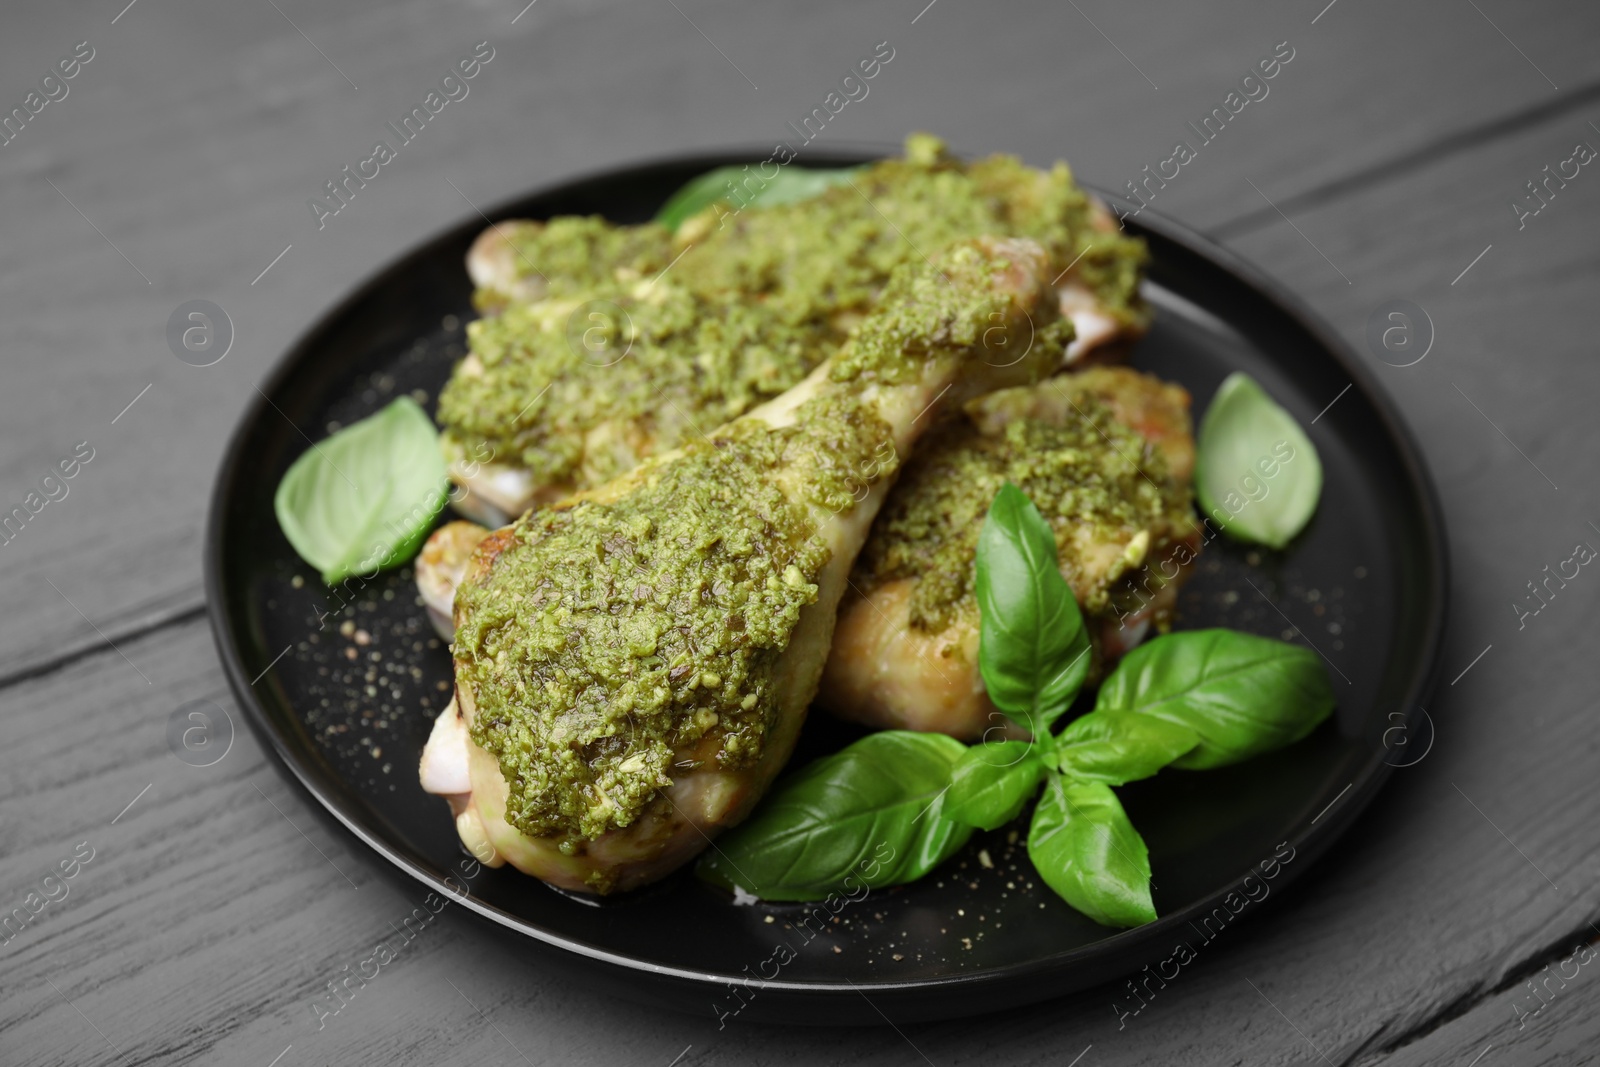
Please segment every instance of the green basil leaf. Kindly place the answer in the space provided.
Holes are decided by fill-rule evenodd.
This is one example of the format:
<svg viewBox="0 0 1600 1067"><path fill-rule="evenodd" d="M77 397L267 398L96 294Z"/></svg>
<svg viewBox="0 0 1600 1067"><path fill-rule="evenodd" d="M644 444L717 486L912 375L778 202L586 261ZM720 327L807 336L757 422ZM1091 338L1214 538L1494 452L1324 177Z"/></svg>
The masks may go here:
<svg viewBox="0 0 1600 1067"><path fill-rule="evenodd" d="M1057 546L1053 532L1026 495L1008 481L995 496L981 532L976 555L976 592L981 614L979 668L991 701L1003 712L1038 736L1069 708L1086 677L1089 665L1089 638L1072 591L1060 573Z"/></svg>
<svg viewBox="0 0 1600 1067"><path fill-rule="evenodd" d="M1250 376L1237 371L1222 382L1202 421L1197 443L1195 490L1202 509L1228 536L1281 549L1303 530L1316 510L1324 475L1317 451L1292 415L1270 398Z"/></svg>
<svg viewBox="0 0 1600 1067"><path fill-rule="evenodd" d="M448 478L434 427L422 408L410 397L401 397L374 415L342 429L301 455L290 467L277 488L273 504L281 529L298 554L321 572L323 580L330 585L349 575L366 573L402 563L414 555L448 498Z"/></svg>
<svg viewBox="0 0 1600 1067"><path fill-rule="evenodd" d="M1034 744L1027 741L1005 741L997 743L973 746L955 763L945 804L945 814L954 821L991 831L1013 819L1034 793L1045 771L1045 765Z"/></svg>
<svg viewBox="0 0 1600 1067"><path fill-rule="evenodd" d="M1334 695L1324 667L1312 649L1222 628L1173 633L1155 638L1129 653L1099 691L1095 713L1149 716L1187 727L1201 738L1198 746L1172 763L1176 767L1195 770L1226 766L1290 744L1306 736L1334 710Z"/></svg>
<svg viewBox="0 0 1600 1067"><path fill-rule="evenodd" d="M697 867L701 876L722 886L735 886L769 901L819 900L834 890L893 885L920 878L952 855L970 836L972 829L948 819L943 810L952 767L967 748L948 736L907 731L886 731L870 735L813 763L778 784L748 821L719 838Z"/></svg>
<svg viewBox="0 0 1600 1067"><path fill-rule="evenodd" d="M716 203L723 202L735 207L769 207L808 199L846 181L863 168L814 169L785 165L772 178L764 178L756 171L746 167L729 166L714 169L691 180L672 195L657 213L655 220L674 232L689 218Z"/></svg>
<svg viewBox="0 0 1600 1067"><path fill-rule="evenodd" d="M1145 843L1131 824L1111 787L1099 782L1075 782L1052 773L1033 816L1028 841L1029 856L1045 882L1075 908L1103 926L1132 927L1155 921L1156 915L1150 893L1151 870Z"/></svg>
<svg viewBox="0 0 1600 1067"><path fill-rule="evenodd" d="M1095 711L1076 719L1057 736L1058 767L1063 773L1074 779L1119 785L1151 776L1192 750L1199 742L1198 734L1186 726L1150 716L1118 715Z"/></svg>

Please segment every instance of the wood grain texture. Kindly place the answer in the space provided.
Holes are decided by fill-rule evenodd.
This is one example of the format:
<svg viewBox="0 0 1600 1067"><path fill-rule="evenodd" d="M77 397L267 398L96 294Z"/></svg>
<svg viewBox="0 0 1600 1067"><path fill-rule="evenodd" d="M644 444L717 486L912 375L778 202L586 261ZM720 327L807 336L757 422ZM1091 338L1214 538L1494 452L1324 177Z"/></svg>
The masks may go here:
<svg viewBox="0 0 1600 1067"><path fill-rule="evenodd" d="M87 840L97 855L0 955L0 1060L8 1064L221 1063L359 1063L573 1062L680 1063L1070 1063L1192 1062L1471 1063L1583 1062L1594 1035L1592 964L1519 1031L1514 1010L1526 970L1564 959L1600 910L1593 704L1600 668L1588 647L1600 613L1586 573L1520 629L1510 602L1598 524L1592 298L1599 276L1600 173L1585 170L1520 231L1508 201L1580 139L1599 144L1594 9L1575 5L1333 5L1243 3L1132 10L1105 3L1019 7L1011 19L953 0L869 8L836 4L769 13L721 2L678 5L729 56L728 62L671 6L536 4L443 3L325 10L293 3L258 8L141 2L122 15L41 7L5 13L0 68L30 79L84 37L98 50L71 90L0 154L7 259L0 267L0 502L7 508L81 439L96 458L0 555L0 678L0 905L16 907L47 870ZM641 157L782 137L844 68L886 38L898 52L867 99L843 112L825 140L894 140L913 127L939 130L965 151L1014 150L1039 163L1067 154L1085 179L1119 188L1280 39L1298 50L1271 90L1158 197L1154 208L1220 232L1364 347L1368 314L1397 296L1427 308L1438 340L1416 367L1373 366L1428 454L1450 522L1456 577L1445 681L1493 646L1434 704L1435 750L1396 779L1314 875L1217 943L1120 1030L1111 990L979 1021L844 1033L758 1029L641 1009L588 993L449 908L321 1030L312 1002L421 898L316 812L242 732L222 764L193 769L167 751L166 716L198 697L233 708L199 617L199 528L221 443L278 353L359 277L447 223L540 182ZM452 109L320 233L304 202L482 38L497 56ZM166 351L166 315L190 297L215 299L232 314L239 338L222 364L191 369ZM132 269L66 198L138 266Z"/></svg>
<svg viewBox="0 0 1600 1067"><path fill-rule="evenodd" d="M1469 1011L1395 1051L1387 1062L1397 1067L1437 1063L1459 1063L1467 1067L1500 1067L1507 1064L1539 1063L1588 1064L1600 1059L1596 1044L1600 983L1595 982L1594 948L1577 938L1560 946L1547 961L1506 983L1506 987L1474 1004Z"/></svg>

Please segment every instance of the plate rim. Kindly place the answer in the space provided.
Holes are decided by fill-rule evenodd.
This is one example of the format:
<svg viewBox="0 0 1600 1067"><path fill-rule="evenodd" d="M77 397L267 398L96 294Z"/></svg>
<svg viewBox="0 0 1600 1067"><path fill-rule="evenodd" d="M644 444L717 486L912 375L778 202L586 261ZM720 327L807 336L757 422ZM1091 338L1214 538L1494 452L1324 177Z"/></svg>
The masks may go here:
<svg viewBox="0 0 1600 1067"><path fill-rule="evenodd" d="M246 456L245 441L270 404L269 397L294 376L319 339L360 302L443 244L470 234L473 229L516 216L512 209L528 200L593 183L676 166L713 167L765 158L766 150L735 146L649 157L557 177L437 229L363 277L298 333L260 382L258 394L240 414L224 448L212 485L205 527L203 565L207 616L224 672L242 713L281 770L316 802L316 806L393 867L472 914L551 949L625 972L646 982L665 980L709 991L729 986L781 995L838 999L864 992L879 995L947 994L960 989L1062 974L1093 960L1103 963L1088 981L1048 988L1045 997L1085 988L1131 973L1175 927L1210 912L1256 868L1248 868L1218 890L1143 927L1123 930L1070 950L1030 960L927 978L885 979L868 984L758 978L651 962L566 936L460 892L345 806L341 792L291 750L274 726L244 667L240 638L227 615L223 536L227 506ZM1234 252L1185 225L1151 210L1127 223L1137 233L1149 233L1206 262L1258 294L1316 340L1362 394L1400 458L1403 480L1415 489L1432 597L1426 607L1418 670L1414 669L1406 697L1405 725L1416 726L1417 710L1439 682L1450 592L1449 549L1438 492L1414 434L1372 372L1333 327L1301 297ZM1286 842L1304 862L1283 867L1280 888L1295 883L1369 805L1395 768L1374 752L1355 774L1346 803L1340 804L1327 821L1315 820ZM886 143L852 142L812 155L813 161L841 165L883 158L899 148ZM1113 207L1121 198L1088 185L1080 186Z"/></svg>

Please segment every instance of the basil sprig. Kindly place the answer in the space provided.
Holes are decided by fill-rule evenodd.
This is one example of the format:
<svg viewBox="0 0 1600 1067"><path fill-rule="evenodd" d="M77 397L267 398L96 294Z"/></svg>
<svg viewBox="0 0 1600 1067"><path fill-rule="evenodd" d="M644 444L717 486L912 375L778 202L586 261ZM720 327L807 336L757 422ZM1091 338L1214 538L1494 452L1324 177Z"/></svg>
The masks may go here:
<svg viewBox="0 0 1600 1067"><path fill-rule="evenodd" d="M947 803L951 817L990 830L1016 816L1044 783L1043 796L1034 809L1028 840L1029 855L1044 881L1076 909L1105 925L1133 926L1154 920L1147 849L1108 786L1149 776L1193 748L1199 739L1191 729L1161 719L1088 715L1069 725L1058 737L1051 726L1069 710L1088 674L1090 641L1072 591L1060 573L1056 536L1021 490L1007 482L995 497L979 537L976 566L977 597L981 615L979 668L994 705L1033 735L1031 741L975 745L957 765Z"/></svg>
<svg viewBox="0 0 1600 1067"><path fill-rule="evenodd" d="M448 478L432 422L415 400L402 396L374 415L342 429L302 454L290 467L277 487L273 503L280 527L298 554L319 570L329 586L346 577L397 565L413 557L448 498Z"/></svg>
<svg viewBox="0 0 1600 1067"><path fill-rule="evenodd" d="M1334 707L1331 686L1315 654L1305 648L1233 631L1205 630L1159 636L1127 656L1099 690L1095 708L1055 732L1052 726L1070 710L1086 678L1091 644L1071 589L1061 577L1054 533L1022 491L1007 483L996 496L979 537L976 566L980 619L979 666L992 702L1032 736L967 747L943 735L893 731L873 734L781 781L752 819L725 836L699 864L702 877L771 900L818 900L835 890L892 885L924 876L959 849L975 829L993 830L1018 817L1037 794L1027 839L1029 855L1042 880L1074 908L1107 927L1132 927L1155 920L1149 852L1112 789L1171 767L1199 770L1238 762L1300 740L1327 717Z"/></svg>
<svg viewBox="0 0 1600 1067"><path fill-rule="evenodd" d="M782 165L770 179L747 167L728 166L714 169L691 180L674 193L658 211L655 220L674 232L688 219L716 203L723 202L740 208L753 206L770 207L808 199L846 181L861 168L822 169Z"/></svg>
<svg viewBox="0 0 1600 1067"><path fill-rule="evenodd" d="M957 763L946 808L952 817L988 830L1020 812L1042 781L1045 790L1034 810L1028 841L1029 855L1044 881L1076 909L1105 926L1135 926L1155 920L1148 851L1110 787L1146 778L1169 766L1202 769L1236 762L1299 740L1328 716L1333 706L1332 690L1314 652L1280 642L1222 629L1161 636L1129 654L1099 691L1095 709L1053 734L1049 725L1070 706L1083 682L1088 639L1070 590L1060 576L1054 536L1038 511L1009 483L997 494L979 540L977 566L981 618L980 665L992 702L1033 733L1031 743L1010 741L973 748Z"/></svg>

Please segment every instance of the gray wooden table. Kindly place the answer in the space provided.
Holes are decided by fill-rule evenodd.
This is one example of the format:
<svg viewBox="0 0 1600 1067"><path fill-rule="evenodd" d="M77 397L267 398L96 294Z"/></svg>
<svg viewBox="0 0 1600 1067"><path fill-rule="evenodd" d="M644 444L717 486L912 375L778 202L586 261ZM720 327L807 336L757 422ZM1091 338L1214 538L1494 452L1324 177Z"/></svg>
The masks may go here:
<svg viewBox="0 0 1600 1067"><path fill-rule="evenodd" d="M1595 774L1600 579L1582 575L1535 617L1517 618L1526 583L1600 533L1597 324L1600 313L1600 174L1587 165L1541 202L1525 186L1600 139L1600 7L1556 0L1219 0L1209 3L818 2L781 8L698 0L630 5L614 0L366 0L361 2L36 1L0 10L0 109L22 108L0 149L0 512L24 503L62 459L93 453L0 553L0 910L43 904L26 928L0 945L0 1064L789 1064L1480 1063L1591 1062L1600 1030L1600 972L1585 945L1600 936L1600 777ZM375 267L474 209L566 175L653 156L778 141L881 41L895 54L869 91L831 121L818 144L897 140L913 128L938 131L965 153L1012 150L1041 165L1066 156L1083 180L1114 190L1161 160L1258 60L1286 41L1295 58L1152 204L1247 255L1302 295L1362 349L1371 311L1397 297L1425 307L1437 334L1428 358L1405 369L1371 361L1423 444L1448 517L1456 578L1434 750L1403 771L1317 871L1230 935L1120 1028L1109 990L980 1020L857 1031L763 1029L652 1011L579 990L452 909L321 1028L311 1002L419 896L326 819L271 766L233 707L202 615L201 528L221 443L279 354L306 325ZM395 162L320 229L306 203L483 40L494 60ZM165 741L168 715L196 698L218 701L241 727L222 762L199 769L176 760ZM227 358L202 369L175 360L165 338L169 313L190 298L219 303L237 330Z"/></svg>

